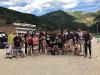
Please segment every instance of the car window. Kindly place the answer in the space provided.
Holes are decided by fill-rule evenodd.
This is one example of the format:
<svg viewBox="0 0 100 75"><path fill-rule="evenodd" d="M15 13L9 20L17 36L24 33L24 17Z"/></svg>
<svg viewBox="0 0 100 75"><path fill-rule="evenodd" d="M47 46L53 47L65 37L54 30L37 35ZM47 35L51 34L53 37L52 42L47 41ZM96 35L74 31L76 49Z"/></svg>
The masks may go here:
<svg viewBox="0 0 100 75"><path fill-rule="evenodd" d="M3 36L6 36L5 33L0 34Z"/></svg>
<svg viewBox="0 0 100 75"><path fill-rule="evenodd" d="M0 37L2 37L2 35L0 33Z"/></svg>
<svg viewBox="0 0 100 75"><path fill-rule="evenodd" d="M0 37L6 36L6 34L4 33L0 33Z"/></svg>

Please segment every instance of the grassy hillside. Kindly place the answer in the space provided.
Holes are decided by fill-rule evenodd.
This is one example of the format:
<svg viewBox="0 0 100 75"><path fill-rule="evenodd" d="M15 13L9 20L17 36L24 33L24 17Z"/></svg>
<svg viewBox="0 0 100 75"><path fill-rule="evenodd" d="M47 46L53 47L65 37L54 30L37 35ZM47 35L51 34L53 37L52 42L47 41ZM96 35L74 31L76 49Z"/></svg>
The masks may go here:
<svg viewBox="0 0 100 75"><path fill-rule="evenodd" d="M72 12L68 12L69 14L77 18L78 19L73 20L78 23L82 23L86 25L91 31L96 32L97 30L97 23L98 25L98 29L100 34L100 10L97 10L99 11L89 13L85 12L77 11Z"/></svg>
<svg viewBox="0 0 100 75"><path fill-rule="evenodd" d="M95 22L94 20L96 15L95 13L88 13L79 11L75 11L75 12L68 13L70 14L77 18L76 20L75 18L75 22L82 23L83 23L88 26L91 26L96 23Z"/></svg>

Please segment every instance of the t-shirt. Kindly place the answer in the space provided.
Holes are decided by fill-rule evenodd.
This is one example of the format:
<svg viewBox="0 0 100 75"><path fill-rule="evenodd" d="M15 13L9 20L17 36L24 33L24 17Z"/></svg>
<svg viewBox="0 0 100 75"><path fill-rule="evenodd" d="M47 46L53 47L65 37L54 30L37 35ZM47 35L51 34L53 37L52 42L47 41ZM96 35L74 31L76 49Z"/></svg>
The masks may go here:
<svg viewBox="0 0 100 75"><path fill-rule="evenodd" d="M77 33L74 33L73 36L73 43L78 43L79 37Z"/></svg>
<svg viewBox="0 0 100 75"><path fill-rule="evenodd" d="M65 36L69 33L67 32L65 32L64 35Z"/></svg>
<svg viewBox="0 0 100 75"><path fill-rule="evenodd" d="M88 33L89 34L85 34L83 35L85 43L90 42L91 38L90 34Z"/></svg>
<svg viewBox="0 0 100 75"><path fill-rule="evenodd" d="M36 38L33 38L33 45L38 45L39 44L39 40L37 36Z"/></svg>
<svg viewBox="0 0 100 75"><path fill-rule="evenodd" d="M78 35L80 40L84 39L83 38L83 32L77 32Z"/></svg>
<svg viewBox="0 0 100 75"><path fill-rule="evenodd" d="M14 35L13 34L9 34L11 35L8 35L8 44L13 44Z"/></svg>
<svg viewBox="0 0 100 75"><path fill-rule="evenodd" d="M31 36L29 37L28 38L28 45L32 45L33 44L33 40Z"/></svg>
<svg viewBox="0 0 100 75"><path fill-rule="evenodd" d="M14 39L14 46L17 47L21 47L21 43L22 41L21 37L15 36Z"/></svg>
<svg viewBox="0 0 100 75"><path fill-rule="evenodd" d="M61 38L58 38L57 41L57 43L62 43L62 42Z"/></svg>

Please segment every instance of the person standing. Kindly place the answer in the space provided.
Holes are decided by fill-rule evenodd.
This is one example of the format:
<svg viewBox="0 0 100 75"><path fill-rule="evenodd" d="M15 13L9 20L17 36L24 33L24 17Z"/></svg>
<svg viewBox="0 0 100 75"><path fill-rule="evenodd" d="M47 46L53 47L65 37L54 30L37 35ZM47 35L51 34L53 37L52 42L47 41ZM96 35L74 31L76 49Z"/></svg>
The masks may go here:
<svg viewBox="0 0 100 75"><path fill-rule="evenodd" d="M28 55L31 55L32 54L33 46L32 47L33 43L33 39L31 35L32 34L28 34L27 41L28 51Z"/></svg>
<svg viewBox="0 0 100 75"><path fill-rule="evenodd" d="M13 42L14 40L14 53L13 51L15 57L16 56L17 58L18 54L19 52L21 57L23 52L21 51L22 45L22 40L20 35L22 34L19 34L15 36Z"/></svg>
<svg viewBox="0 0 100 75"><path fill-rule="evenodd" d="M13 33L12 33L8 35L8 42L7 40L9 47L7 51L7 55L11 55L8 57L12 57L13 53L13 45L14 41L13 43L14 35Z"/></svg>
<svg viewBox="0 0 100 75"><path fill-rule="evenodd" d="M45 54L47 49L47 45L46 38L42 38L42 53Z"/></svg>
<svg viewBox="0 0 100 75"><path fill-rule="evenodd" d="M25 53L27 56L27 49L28 45L27 44L28 34L25 34L24 37L25 49Z"/></svg>
<svg viewBox="0 0 100 75"><path fill-rule="evenodd" d="M84 47L85 51L85 57L87 57L88 53L87 53L89 49L89 58L91 58L91 40L92 38L90 33L86 30L84 30L84 35L83 33L84 41L84 45L85 49Z"/></svg>
<svg viewBox="0 0 100 75"><path fill-rule="evenodd" d="M80 52L83 52L84 54L84 41L83 36L83 32L81 28L78 28L78 32L77 33L79 37L78 40L79 40L80 48Z"/></svg>
<svg viewBox="0 0 100 75"><path fill-rule="evenodd" d="M32 37L33 43L33 53L36 55L38 55L39 49L39 40L38 35L34 34L33 39Z"/></svg>
<svg viewBox="0 0 100 75"><path fill-rule="evenodd" d="M64 32L63 38L64 36L64 43L69 40L68 35L68 31L66 29Z"/></svg>

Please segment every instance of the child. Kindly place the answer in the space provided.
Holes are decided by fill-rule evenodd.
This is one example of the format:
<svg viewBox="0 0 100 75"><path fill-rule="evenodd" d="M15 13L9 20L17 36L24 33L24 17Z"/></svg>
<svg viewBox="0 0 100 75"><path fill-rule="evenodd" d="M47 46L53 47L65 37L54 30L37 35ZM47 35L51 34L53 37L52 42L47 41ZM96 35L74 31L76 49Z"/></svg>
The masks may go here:
<svg viewBox="0 0 100 75"><path fill-rule="evenodd" d="M63 49L63 54L65 52L66 53L70 53L70 55L72 51L72 47L70 43L68 42L70 41L66 41L64 44Z"/></svg>
<svg viewBox="0 0 100 75"><path fill-rule="evenodd" d="M42 41L42 51L44 55L46 50L47 44L45 39L44 38Z"/></svg>
<svg viewBox="0 0 100 75"><path fill-rule="evenodd" d="M32 51L32 47L33 41L32 36L29 34L27 38L27 43L29 50L28 51L28 55L31 55Z"/></svg>
<svg viewBox="0 0 100 75"><path fill-rule="evenodd" d="M79 40L74 39L74 55L75 55L79 56L80 50L80 45L78 41Z"/></svg>
<svg viewBox="0 0 100 75"><path fill-rule="evenodd" d="M33 40L33 49L34 53L33 51L34 54L38 54L39 44L39 40L37 35L34 35Z"/></svg>

